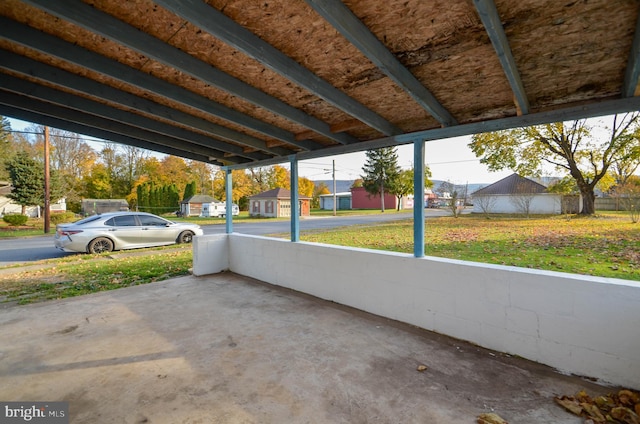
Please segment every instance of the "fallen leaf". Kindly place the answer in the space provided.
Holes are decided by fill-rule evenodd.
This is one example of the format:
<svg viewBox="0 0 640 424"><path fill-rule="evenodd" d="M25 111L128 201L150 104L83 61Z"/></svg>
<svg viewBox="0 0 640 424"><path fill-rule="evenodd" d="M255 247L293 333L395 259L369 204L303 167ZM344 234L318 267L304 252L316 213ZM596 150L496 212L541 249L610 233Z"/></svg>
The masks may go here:
<svg viewBox="0 0 640 424"><path fill-rule="evenodd" d="M423 372L427 370L427 366L423 365L419 365L417 368L417 369L419 372Z"/></svg>
<svg viewBox="0 0 640 424"><path fill-rule="evenodd" d="M604 422L606 421L605 417L600 410L596 405L584 402L580 404L587 413L598 422Z"/></svg>
<svg viewBox="0 0 640 424"><path fill-rule="evenodd" d="M503 419L498 415L494 413L484 413L479 416L478 415L477 422L479 424L508 424L508 422Z"/></svg>
<svg viewBox="0 0 640 424"><path fill-rule="evenodd" d="M616 407L611 410L611 417L612 417L621 422L627 424L640 424L640 421L638 415L630 409L625 407Z"/></svg>
<svg viewBox="0 0 640 424"><path fill-rule="evenodd" d="M568 411L576 415L580 416L583 412L583 408L575 398L566 396L562 396L561 398L555 397L556 404L557 403Z"/></svg>

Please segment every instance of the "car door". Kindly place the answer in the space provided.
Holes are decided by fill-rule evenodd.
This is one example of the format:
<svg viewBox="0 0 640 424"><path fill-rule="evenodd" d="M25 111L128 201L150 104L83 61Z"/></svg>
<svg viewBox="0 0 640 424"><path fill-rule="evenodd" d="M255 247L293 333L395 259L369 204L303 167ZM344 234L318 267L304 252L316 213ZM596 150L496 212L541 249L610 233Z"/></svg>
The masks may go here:
<svg viewBox="0 0 640 424"><path fill-rule="evenodd" d="M110 237L115 241L118 249L124 249L139 246L142 242L142 234L141 227L134 215L117 215L104 222Z"/></svg>
<svg viewBox="0 0 640 424"><path fill-rule="evenodd" d="M171 223L157 216L140 214L137 217L141 225L141 231L144 241L149 245L154 245L169 244L175 242L177 237L176 230L168 225Z"/></svg>

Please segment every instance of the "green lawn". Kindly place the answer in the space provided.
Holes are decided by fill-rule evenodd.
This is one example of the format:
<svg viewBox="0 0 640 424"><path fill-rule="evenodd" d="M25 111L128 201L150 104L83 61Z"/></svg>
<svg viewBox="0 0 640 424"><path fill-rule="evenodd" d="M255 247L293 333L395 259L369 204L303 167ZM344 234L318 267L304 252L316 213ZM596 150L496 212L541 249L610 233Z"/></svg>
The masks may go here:
<svg viewBox="0 0 640 424"><path fill-rule="evenodd" d="M591 217L573 217L569 219L561 216L524 218L495 216L490 219L477 215L464 215L458 218L449 217L431 218L426 221L425 234L425 255L531 268L634 280L640 280L640 224L633 224L626 214L609 213ZM309 231L301 233L301 240L306 241L409 253L413 253L413 224L410 219L368 227L365 232L361 226L346 227L325 232Z"/></svg>
<svg viewBox="0 0 640 424"><path fill-rule="evenodd" d="M143 249L127 252L115 252L111 254L70 256L62 259L39 261L33 269L24 270L11 274L0 274L0 302L13 302L24 304L51 299L58 299L154 282L189 274L192 263L192 246L170 247L159 249ZM137 255L144 251L146 255Z"/></svg>
<svg viewBox="0 0 640 424"><path fill-rule="evenodd" d="M593 217L558 216L525 218L500 216L464 215L458 218L446 217L426 219L425 255L497 264L640 281L640 224L631 222L629 216L623 213L602 213ZM36 269L0 273L0 302L28 303L56 298L61 298L157 281L188 274L192 263L192 251L190 245L174 246L156 249L145 249L101 255L80 255L28 264L36 265ZM402 219L397 221L367 226L353 226L321 231L303 231L300 238L304 241L413 253L413 220ZM42 234L42 228L33 223L28 223L35 227L17 235L32 231ZM189 218L194 221L206 218Z"/></svg>

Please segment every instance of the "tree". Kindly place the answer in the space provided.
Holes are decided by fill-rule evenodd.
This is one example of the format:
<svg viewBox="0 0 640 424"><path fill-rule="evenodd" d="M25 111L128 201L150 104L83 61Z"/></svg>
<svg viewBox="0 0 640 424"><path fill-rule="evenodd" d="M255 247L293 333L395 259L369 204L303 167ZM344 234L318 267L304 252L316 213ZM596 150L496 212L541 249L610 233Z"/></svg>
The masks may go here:
<svg viewBox="0 0 640 424"><path fill-rule="evenodd" d="M157 180L153 181L158 185L162 185L175 184L179 187L183 187L190 182L195 182L190 173L190 171L188 166L184 159L174 156L166 156L160 161L160 165L157 171ZM197 194L197 187L194 193Z"/></svg>
<svg viewBox="0 0 640 424"><path fill-rule="evenodd" d="M473 197L474 205L477 205L485 216L488 219L494 208L497 201L497 197L490 195L479 195Z"/></svg>
<svg viewBox="0 0 640 424"><path fill-rule="evenodd" d="M42 167L34 160L28 156L26 152L20 152L6 165L13 187L12 192L6 196L22 206L21 214L25 215L27 206L40 204L40 201L43 197L44 186L43 185L44 176Z"/></svg>
<svg viewBox="0 0 640 424"><path fill-rule="evenodd" d="M631 138L628 143L624 143L621 145L617 155L612 158L611 171L617 185L625 185L638 169L640 165L640 129L636 128L633 134L626 135Z"/></svg>
<svg viewBox="0 0 640 424"><path fill-rule="evenodd" d="M523 214L526 218L530 218L531 206L532 202L535 197L535 193L532 192L528 184L518 183L515 188L514 192L510 198L510 202L515 206L516 210Z"/></svg>
<svg viewBox="0 0 640 424"><path fill-rule="evenodd" d="M554 193L561 194L561 211L563 214L574 213L578 211L578 196L579 192L575 181L569 175L551 184L547 188L548 193Z"/></svg>
<svg viewBox="0 0 640 424"><path fill-rule="evenodd" d="M6 117L0 116L0 180L4 180L9 179L9 174L6 168L7 163L15 154L12 150L13 145L12 140L12 132L11 126L9 121Z"/></svg>
<svg viewBox="0 0 640 424"><path fill-rule="evenodd" d="M447 207L455 218L458 218L462 209L459 204L459 199L457 190L453 190L450 194L450 197L447 203Z"/></svg>
<svg viewBox="0 0 640 424"><path fill-rule="evenodd" d="M197 191L196 183L197 182L193 181L189 183L188 183L185 187L183 198L182 200L184 201L190 198L195 195L196 195Z"/></svg>
<svg viewBox="0 0 640 424"><path fill-rule="evenodd" d="M285 168L278 165L274 165L268 169L268 179L267 177L268 185L268 189L282 188L286 189L290 189L291 185L290 175L289 171Z"/></svg>
<svg viewBox="0 0 640 424"><path fill-rule="evenodd" d="M83 194L84 192L84 197L98 199L110 199L113 192L113 189L111 185L111 178L108 170L105 164L101 163L96 163L91 169L89 174L83 178L84 185Z"/></svg>
<svg viewBox="0 0 640 424"><path fill-rule="evenodd" d="M298 194L308 197L312 197L314 192L315 185L312 181L305 177L299 177L298 180Z"/></svg>
<svg viewBox="0 0 640 424"><path fill-rule="evenodd" d="M213 191L212 176L214 173L213 165L207 164L208 163L192 160L187 162L189 170L191 176L198 182L200 189L200 194L211 194L215 198Z"/></svg>
<svg viewBox="0 0 640 424"><path fill-rule="evenodd" d="M392 181L388 191L396 196L398 200L397 210L400 210L401 199L406 196L414 193L414 168L405 170L401 170L398 175L397 178ZM425 187L430 187L434 184L430 181L431 173L428 167L425 167Z"/></svg>
<svg viewBox="0 0 640 424"><path fill-rule="evenodd" d="M367 160L362 169L365 175L361 176L363 182L363 186L370 195L379 195L381 199L381 212L384 212L384 193L388 191L385 187L392 187L400 171L398 164L398 159L396 147L386 147L378 149L366 151Z"/></svg>
<svg viewBox="0 0 640 424"><path fill-rule="evenodd" d="M25 214L27 206L37 205L44 206L44 170L42 164L32 158L25 152L19 152L6 166L13 186L12 192L6 196L17 202L22 208L20 213ZM52 171L50 178L50 198L57 199L61 197L59 180L57 172Z"/></svg>
<svg viewBox="0 0 640 424"><path fill-rule="evenodd" d="M82 139L79 134L50 127L49 131L50 153L50 161L51 171L57 173L60 179L62 194L67 200L67 206L74 204L80 207L84 186L83 177L89 173L97 159L97 153ZM28 128L33 132L34 145L38 152L42 152L39 156L44 154L44 126L39 125Z"/></svg>
<svg viewBox="0 0 640 424"><path fill-rule="evenodd" d="M320 206L319 197L322 195L330 194L331 193L329 189L325 183L323 182L322 182L314 186L314 190L313 190L311 207L314 208L319 208Z"/></svg>
<svg viewBox="0 0 640 424"><path fill-rule="evenodd" d="M612 116L612 126L598 125L598 134L594 134L593 128L589 127L586 120L579 120L566 123L556 123L474 135L469 146L477 157L481 157L481 163L487 164L491 171L510 169L524 176L533 176L539 174L543 163L547 163L567 172L575 180L583 200L582 215L592 215L595 211L595 187L606 175L613 163L638 142L638 124L640 112ZM632 156L628 160L640 160L640 156Z"/></svg>
<svg viewBox="0 0 640 424"><path fill-rule="evenodd" d="M617 187L615 191L624 209L629 212L632 223L636 223L640 221L640 177L633 175L628 178L625 184L622 184Z"/></svg>

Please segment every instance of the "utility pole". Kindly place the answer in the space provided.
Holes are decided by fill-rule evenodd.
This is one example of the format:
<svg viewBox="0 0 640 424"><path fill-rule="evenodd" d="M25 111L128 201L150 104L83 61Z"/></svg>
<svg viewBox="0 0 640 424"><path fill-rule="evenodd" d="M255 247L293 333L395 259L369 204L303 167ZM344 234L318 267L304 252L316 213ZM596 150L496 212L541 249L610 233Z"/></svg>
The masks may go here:
<svg viewBox="0 0 640 424"><path fill-rule="evenodd" d="M47 234L50 232L50 180L49 157L49 147L50 143L49 138L49 127L45 125L44 130L44 233Z"/></svg>
<svg viewBox="0 0 640 424"><path fill-rule="evenodd" d="M385 211L385 206L384 197L385 191L384 187L385 171L383 167L382 171L381 186L381 213L384 213Z"/></svg>
<svg viewBox="0 0 640 424"><path fill-rule="evenodd" d="M337 203L336 187L335 166L335 160L332 161L333 167L332 173L333 183L333 216L337 216L337 208L336 201Z"/></svg>

